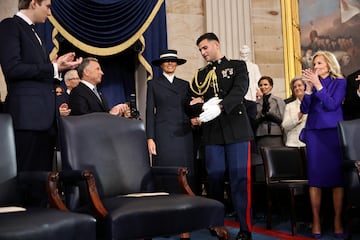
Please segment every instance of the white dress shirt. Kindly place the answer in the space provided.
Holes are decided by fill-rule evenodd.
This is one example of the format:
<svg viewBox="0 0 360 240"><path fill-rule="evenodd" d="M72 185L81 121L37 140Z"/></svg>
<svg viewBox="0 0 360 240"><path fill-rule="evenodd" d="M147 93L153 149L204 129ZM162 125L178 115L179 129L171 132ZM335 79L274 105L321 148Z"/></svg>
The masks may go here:
<svg viewBox="0 0 360 240"><path fill-rule="evenodd" d="M170 75L164 72L163 73L163 74L170 83L173 83L173 80L175 75L174 74Z"/></svg>

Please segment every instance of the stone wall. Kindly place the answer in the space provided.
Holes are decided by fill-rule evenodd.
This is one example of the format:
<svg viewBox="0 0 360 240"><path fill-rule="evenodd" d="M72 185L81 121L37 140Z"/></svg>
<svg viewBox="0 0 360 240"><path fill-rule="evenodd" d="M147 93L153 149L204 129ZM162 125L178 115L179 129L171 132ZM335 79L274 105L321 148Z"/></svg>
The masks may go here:
<svg viewBox="0 0 360 240"><path fill-rule="evenodd" d="M251 18L252 26L248 26L253 31L254 62L258 64L262 75L268 75L274 78L274 86L273 93L278 96L285 97L284 62L281 17L281 7L280 0L252 0ZM206 65L200 54L195 43L197 38L206 31L205 12L205 0L166 0L168 40L168 47L174 49L178 50L179 57L187 59L187 63L178 67L176 74L179 77L189 81L191 80L196 69ZM1 0L0 5L0 19L13 15L17 10L17 1L11 0ZM6 89L1 72L0 72L0 92L3 100L6 93Z"/></svg>
<svg viewBox="0 0 360 240"><path fill-rule="evenodd" d="M262 75L267 75L273 77L274 81L274 85L273 94L281 97L285 97L284 64L283 43L281 17L281 5L280 0L252 0L251 18L252 26L248 26L253 33L254 58L254 62L258 64ZM196 38L206 31L205 12L205 0L166 0L167 20L168 36L169 48L173 48L178 50L179 56L189 60L186 64L177 68L176 75L187 80L191 80L196 69L205 65L205 64L195 44Z"/></svg>
<svg viewBox="0 0 360 240"><path fill-rule="evenodd" d="M9 0L1 0L0 5L0 20L1 20L7 17L13 16L17 11L17 2L19 1ZM0 67L0 91L1 101L4 101L7 91L6 90L6 86L2 72Z"/></svg>

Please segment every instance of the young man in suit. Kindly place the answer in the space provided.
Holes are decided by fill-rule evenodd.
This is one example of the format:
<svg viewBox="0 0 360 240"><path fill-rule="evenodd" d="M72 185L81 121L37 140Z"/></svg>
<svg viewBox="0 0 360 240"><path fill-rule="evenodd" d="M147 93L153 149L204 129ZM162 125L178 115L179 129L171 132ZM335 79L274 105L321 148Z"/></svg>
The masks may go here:
<svg viewBox="0 0 360 240"><path fill-rule="evenodd" d="M97 86L102 80L103 73L97 58L89 57L84 59L78 68L78 73L81 81L78 86L73 89L70 94L69 101L69 107L71 110L71 115L81 115L96 112L108 112L113 115L123 116L130 111L128 104L119 104L115 106L110 109L107 102L106 97L97 90Z"/></svg>
<svg viewBox="0 0 360 240"><path fill-rule="evenodd" d="M15 135L16 150L18 165L18 171L27 171L52 170L52 162L56 136L56 123L55 119L56 113L54 78L58 76L58 73L78 66L82 59L75 59L75 53L69 53L55 59L51 62L47 53L44 42L32 26L38 23L44 23L47 17L51 15L51 0L19 0L19 10L14 17L5 19L0 24L0 61L7 85L8 93L5 103L5 111L11 115L13 120Z"/></svg>
<svg viewBox="0 0 360 240"><path fill-rule="evenodd" d="M190 110L194 118L191 120L193 124L200 124L202 128L202 137L205 147L205 160L208 176L208 192L209 196L223 202L224 194L224 190L225 172L228 171L232 200L235 209L237 213L240 224L240 230L236 238L238 240L247 240L252 239L251 230L250 202L251 190L250 167L251 169L250 149L250 145L249 141L253 139L252 129L246 111L246 107L244 103L244 98L248 90L249 81L247 68L245 61L233 60L229 60L221 53L219 40L214 33L206 33L199 37L196 43L202 56L209 64L196 72L193 80L190 85L191 91L191 95ZM204 103L200 102L202 98Z"/></svg>

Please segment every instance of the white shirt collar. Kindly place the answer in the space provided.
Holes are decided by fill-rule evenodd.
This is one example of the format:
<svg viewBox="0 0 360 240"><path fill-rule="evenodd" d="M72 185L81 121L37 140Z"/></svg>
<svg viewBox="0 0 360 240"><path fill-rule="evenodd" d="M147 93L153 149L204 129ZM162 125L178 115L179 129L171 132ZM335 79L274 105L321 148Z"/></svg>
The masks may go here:
<svg viewBox="0 0 360 240"><path fill-rule="evenodd" d="M20 17L22 19L27 23L30 25L35 24L29 19L31 18L28 18L25 14L20 11L16 13L16 16Z"/></svg>
<svg viewBox="0 0 360 240"><path fill-rule="evenodd" d="M163 73L163 74L167 79L170 83L173 83L174 77L175 75L174 74L170 75L164 72Z"/></svg>
<svg viewBox="0 0 360 240"><path fill-rule="evenodd" d="M85 80L82 80L80 81L92 90L95 88L97 87L95 86L94 85L90 83Z"/></svg>

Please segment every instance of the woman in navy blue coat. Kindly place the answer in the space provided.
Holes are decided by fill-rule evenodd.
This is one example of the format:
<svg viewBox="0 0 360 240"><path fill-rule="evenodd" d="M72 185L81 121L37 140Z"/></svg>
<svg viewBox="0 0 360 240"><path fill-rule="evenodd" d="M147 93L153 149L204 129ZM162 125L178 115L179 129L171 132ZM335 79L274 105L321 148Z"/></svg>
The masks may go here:
<svg viewBox="0 0 360 240"><path fill-rule="evenodd" d="M332 188L332 192L334 212L334 231L336 236L343 237L343 228L341 218L344 191L343 187L342 164L341 149L339 143L337 129L337 123L343 119L342 104L346 91L346 81L342 75L339 64L332 53L325 51L318 51L313 58L313 69L307 69L303 71L302 77L306 84L306 93L301 104L301 112L308 115L305 130L304 139L307 149L307 156L310 200L313 214L313 224L312 231L315 238L321 238L321 233L320 218L319 214L320 210L322 188Z"/></svg>
<svg viewBox="0 0 360 240"><path fill-rule="evenodd" d="M177 51L173 50L165 50L160 53L160 58L152 61L153 65L162 67L163 72L160 77L148 81L147 86L146 119L146 130L149 153L152 154L152 164L155 166L181 166L188 167L189 171L189 176L190 183L194 173L193 170L193 140L191 124L188 116L185 111L187 100L187 94L189 90L189 85L188 81L183 80L175 76L176 67L185 63L186 59L181 59L177 57Z"/></svg>

